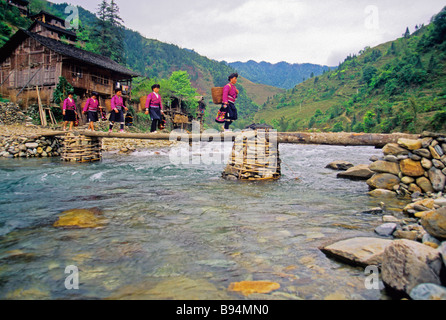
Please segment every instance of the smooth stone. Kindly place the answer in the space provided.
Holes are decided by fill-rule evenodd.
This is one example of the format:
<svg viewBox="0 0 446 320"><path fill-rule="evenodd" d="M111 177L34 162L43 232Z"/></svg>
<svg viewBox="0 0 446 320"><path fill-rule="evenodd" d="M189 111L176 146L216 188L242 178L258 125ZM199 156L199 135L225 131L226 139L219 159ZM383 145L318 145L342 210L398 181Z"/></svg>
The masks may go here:
<svg viewBox="0 0 446 320"><path fill-rule="evenodd" d="M410 298L414 300L425 301L431 300L438 301L445 301L446 299L446 288L435 284L425 283L426 284L421 284L415 287L410 293Z"/></svg>
<svg viewBox="0 0 446 320"><path fill-rule="evenodd" d="M341 160L339 161L335 161L327 165L326 168L332 169L334 170L345 171L355 166L351 163L346 161L341 161Z"/></svg>
<svg viewBox="0 0 446 320"><path fill-rule="evenodd" d="M435 211L427 212L421 219L421 224L428 233L433 236L437 238L446 240L446 207L443 207Z"/></svg>
<svg viewBox="0 0 446 320"><path fill-rule="evenodd" d="M34 149L38 148L39 144L37 143L27 143L25 144L26 148L30 149Z"/></svg>
<svg viewBox="0 0 446 320"><path fill-rule="evenodd" d="M360 165L353 167L344 172L339 173L337 176L338 178L342 178L354 180L366 180L370 178L374 175L374 172L369 169L369 165Z"/></svg>
<svg viewBox="0 0 446 320"><path fill-rule="evenodd" d="M421 177L416 180L417 185L422 189L424 193L434 192L434 190L432 184L429 179L428 179L425 177Z"/></svg>
<svg viewBox="0 0 446 320"><path fill-rule="evenodd" d="M421 149L422 147L422 141L420 140L406 139L402 138L398 140L398 145L404 148L412 151L414 150Z"/></svg>
<svg viewBox="0 0 446 320"><path fill-rule="evenodd" d="M413 153L424 158L431 159L432 157L430 151L428 149L422 148L423 149L414 150Z"/></svg>
<svg viewBox="0 0 446 320"><path fill-rule="evenodd" d="M433 167L428 171L429 176L429 180L431 181L434 191L439 192L444 190L446 183L446 177L442 172L442 171L434 167Z"/></svg>
<svg viewBox="0 0 446 320"><path fill-rule="evenodd" d="M427 170L431 169L433 165L432 161L426 158L424 158L421 160L421 164L423 168Z"/></svg>
<svg viewBox="0 0 446 320"><path fill-rule="evenodd" d="M367 184L373 189L380 189L393 190L395 186L399 185L400 181L400 179L396 176L391 174L385 173L381 174L377 174L375 175L367 181Z"/></svg>
<svg viewBox="0 0 446 320"><path fill-rule="evenodd" d="M397 175L399 174L400 170L399 164L395 162L381 161L377 161L373 163L369 166L370 171L371 170L380 173L388 173L392 174Z"/></svg>
<svg viewBox="0 0 446 320"><path fill-rule="evenodd" d="M392 155L396 156L403 155L408 155L409 153L409 151L399 146L399 145L395 143L391 143L384 146L383 151L384 155Z"/></svg>
<svg viewBox="0 0 446 320"><path fill-rule="evenodd" d="M381 265L382 260L382 256L386 247L392 243L392 240L377 238L358 237L360 238L354 238L337 242L333 244L320 248L321 251L330 256L332 256L348 263L365 267L371 265Z"/></svg>
<svg viewBox="0 0 446 320"><path fill-rule="evenodd" d="M396 291L408 294L417 286L424 283L431 283L441 285L440 273L442 269L442 260L439 252L432 248L423 244L413 241L404 239L393 241L384 251L382 258L382 279L385 284Z"/></svg>
<svg viewBox="0 0 446 320"><path fill-rule="evenodd" d="M394 233L398 226L396 223L386 223L376 228L375 231L378 235L385 237L393 236L391 235Z"/></svg>
<svg viewBox="0 0 446 320"><path fill-rule="evenodd" d="M368 194L373 197L378 198L396 198L397 194L394 192L389 190L381 189L377 189L370 191Z"/></svg>
<svg viewBox="0 0 446 320"><path fill-rule="evenodd" d="M420 177L424 175L425 171L421 164L422 163L418 161L414 161L411 159L407 159L400 162L400 167L401 171L405 176L414 177Z"/></svg>

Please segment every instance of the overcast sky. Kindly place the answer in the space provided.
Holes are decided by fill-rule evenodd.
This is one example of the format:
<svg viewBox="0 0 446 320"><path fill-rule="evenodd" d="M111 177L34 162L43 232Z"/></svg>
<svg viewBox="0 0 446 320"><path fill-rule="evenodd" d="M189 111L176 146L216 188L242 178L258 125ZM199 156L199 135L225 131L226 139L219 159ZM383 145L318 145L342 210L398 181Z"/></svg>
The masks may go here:
<svg viewBox="0 0 446 320"><path fill-rule="evenodd" d="M193 49L200 54L219 61L224 60L229 62L254 60L275 63L283 61L291 63L312 63L332 66L336 66L350 54L355 54L367 46L374 46L401 37L408 26L412 33L417 25L428 24L432 16L438 13L446 4L445 0L269 0L164 0L160 1L116 0L126 27L139 32L146 37L177 45L183 48ZM100 0L72 0L68 3L81 6L95 13ZM55 0L51 2L59 3L68 2Z"/></svg>

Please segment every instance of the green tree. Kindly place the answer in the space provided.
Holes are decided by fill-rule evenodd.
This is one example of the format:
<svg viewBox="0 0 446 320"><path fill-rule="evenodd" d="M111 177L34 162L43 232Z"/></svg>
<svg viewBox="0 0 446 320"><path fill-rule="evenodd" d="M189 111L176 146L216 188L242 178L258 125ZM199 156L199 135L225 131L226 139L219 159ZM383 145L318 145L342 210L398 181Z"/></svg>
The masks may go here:
<svg viewBox="0 0 446 320"><path fill-rule="evenodd" d="M362 81L369 85L371 85L370 84L377 73L378 70L375 67L371 66L367 66L363 71Z"/></svg>
<svg viewBox="0 0 446 320"><path fill-rule="evenodd" d="M410 38L410 32L408 26L404 34L403 33L403 37L407 39Z"/></svg>
<svg viewBox="0 0 446 320"><path fill-rule="evenodd" d="M122 23L123 21L119 15L119 9L116 3L112 0L110 4L105 0L102 1L99 5L98 10L96 14L98 19L96 21L93 27L92 35L95 40L93 47L95 52L111 59L119 63L125 63L124 52L124 36Z"/></svg>
<svg viewBox="0 0 446 320"><path fill-rule="evenodd" d="M72 91L74 89L72 85L68 82L66 78L60 76L59 81L53 93L53 101L57 104L59 104L65 100L68 96L68 92Z"/></svg>

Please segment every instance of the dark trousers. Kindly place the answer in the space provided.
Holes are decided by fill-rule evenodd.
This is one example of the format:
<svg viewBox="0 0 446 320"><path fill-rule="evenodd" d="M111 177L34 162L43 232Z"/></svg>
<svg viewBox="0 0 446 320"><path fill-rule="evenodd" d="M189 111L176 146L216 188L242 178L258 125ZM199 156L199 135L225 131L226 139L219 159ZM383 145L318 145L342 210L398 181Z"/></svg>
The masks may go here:
<svg viewBox="0 0 446 320"><path fill-rule="evenodd" d="M227 130L228 130L230 126L233 122L234 121L225 121L224 127L226 131Z"/></svg>
<svg viewBox="0 0 446 320"><path fill-rule="evenodd" d="M156 119L152 120L151 131L152 132L153 132L157 131L158 127L159 123L160 125L160 120L154 120Z"/></svg>

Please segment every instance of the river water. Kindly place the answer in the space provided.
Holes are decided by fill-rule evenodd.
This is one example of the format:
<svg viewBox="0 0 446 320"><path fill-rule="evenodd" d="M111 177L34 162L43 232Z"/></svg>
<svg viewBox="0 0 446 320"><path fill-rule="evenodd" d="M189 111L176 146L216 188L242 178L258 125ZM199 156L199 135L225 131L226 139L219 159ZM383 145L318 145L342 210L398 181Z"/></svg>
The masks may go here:
<svg viewBox="0 0 446 320"><path fill-rule="evenodd" d="M334 160L347 160L356 165L369 163L369 157L383 153L371 147L347 147L288 145L280 145L283 178L273 182L231 182L220 179L225 164L172 164L169 157L170 148L137 152L131 155L105 154L103 162L92 164L66 164L56 159L0 160L0 299L209 299L213 300L276 299L341 299L366 300L388 299L384 291L365 289L366 276L362 268L352 267L327 257L319 250L319 246L355 236L374 236L374 228L381 224L381 217L362 213L378 205L380 201L369 197L366 183L335 178L337 173L324 167ZM52 226L62 212L70 209L100 209L109 223L98 229L62 229ZM231 282L269 280L280 284L280 289L268 294L254 294L247 297L227 290ZM64 284L70 272L65 273L67 266L75 266L79 271L79 290L68 290Z"/></svg>

